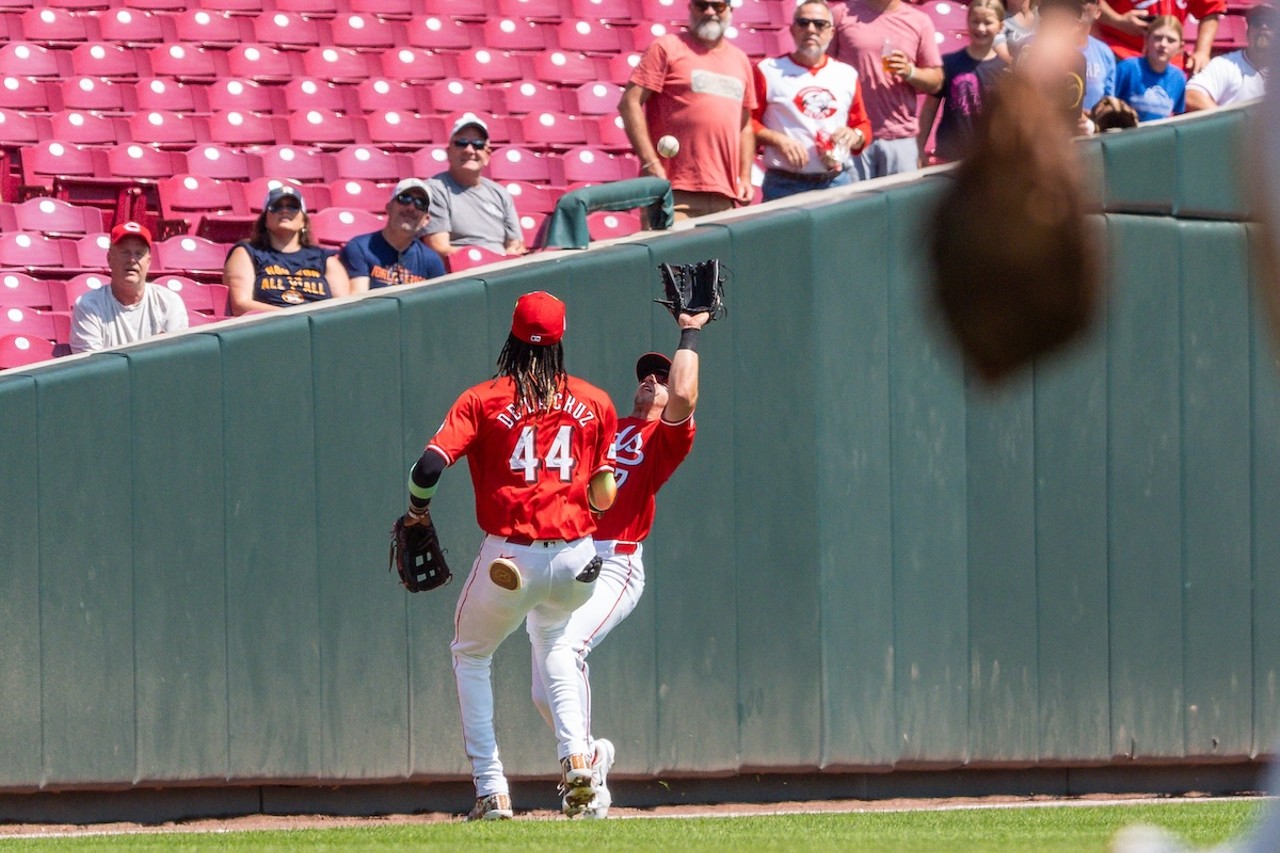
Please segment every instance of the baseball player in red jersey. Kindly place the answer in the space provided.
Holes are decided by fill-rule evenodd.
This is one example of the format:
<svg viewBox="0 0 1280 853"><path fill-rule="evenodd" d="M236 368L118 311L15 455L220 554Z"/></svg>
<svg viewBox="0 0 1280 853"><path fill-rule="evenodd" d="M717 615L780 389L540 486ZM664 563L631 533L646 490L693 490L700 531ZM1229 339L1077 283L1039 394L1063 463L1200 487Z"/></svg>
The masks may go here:
<svg viewBox="0 0 1280 853"><path fill-rule="evenodd" d="M408 523L425 519L442 471L466 455L474 486L477 522L487 535L458 599L451 649L467 754L471 762L477 798L468 820L512 818L510 793L496 744L491 666L495 649L527 617L536 678L545 685L562 768L562 788L567 806L577 808L595 797L588 731L578 695L578 661L564 633L570 614L590 597L600 565L591 536L598 513L610 507L616 494L612 447L617 415L606 393L564 371L561 340L565 329L564 303L542 291L522 295L516 304L510 335L498 360L498 375L463 392L411 471Z"/></svg>
<svg viewBox="0 0 1280 853"><path fill-rule="evenodd" d="M697 403L699 362L697 344L701 329L710 321L709 313L680 314L681 339L673 359L657 352L642 355L635 366L639 382L631 415L619 421L616 440L617 496L613 505L601 518L595 534L595 551L604 561L590 599L573 613L563 633L574 654L577 667L575 700L590 732L590 688L587 655L635 609L644 587L642 543L652 529L656 494L692 449L696 427L692 416ZM584 803L564 802L565 814L590 818L606 818L611 802L606 776L614 761L615 749L611 742L601 737L591 742L591 763L594 771L595 797ZM546 720L555 727L555 708L549 683L533 678L533 700Z"/></svg>

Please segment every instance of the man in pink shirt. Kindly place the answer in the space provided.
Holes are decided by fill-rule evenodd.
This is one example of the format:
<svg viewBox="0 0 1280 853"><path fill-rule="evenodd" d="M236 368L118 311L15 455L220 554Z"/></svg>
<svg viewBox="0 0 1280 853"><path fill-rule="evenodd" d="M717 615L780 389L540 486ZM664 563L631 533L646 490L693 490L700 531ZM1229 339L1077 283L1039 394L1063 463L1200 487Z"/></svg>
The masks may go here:
<svg viewBox="0 0 1280 853"><path fill-rule="evenodd" d="M737 203L748 203L754 193L749 176L756 146L749 115L756 105L751 64L744 52L723 38L731 19L730 5L722 0L691 0L689 32L664 35L650 45L632 74L619 102L619 112L643 173L672 181L676 220L727 210ZM658 155L655 141L669 134L679 142L679 152L667 160Z"/></svg>
<svg viewBox="0 0 1280 853"><path fill-rule="evenodd" d="M835 33L827 52L834 57L855 67L859 74L863 98L872 128L872 143L865 148L856 163L865 179L912 171L919 167L915 139L918 129L918 94L936 92L943 81L942 63L932 21L926 14L897 0L843 0L831 4Z"/></svg>

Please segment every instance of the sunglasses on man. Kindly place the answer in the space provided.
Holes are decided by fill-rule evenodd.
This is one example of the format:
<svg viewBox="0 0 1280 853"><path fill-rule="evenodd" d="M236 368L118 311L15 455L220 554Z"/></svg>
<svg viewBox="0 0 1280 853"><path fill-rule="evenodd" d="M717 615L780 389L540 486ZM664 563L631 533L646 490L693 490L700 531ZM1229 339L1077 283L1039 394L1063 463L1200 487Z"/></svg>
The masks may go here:
<svg viewBox="0 0 1280 853"><path fill-rule="evenodd" d="M717 14L723 14L729 7L729 3L718 0L693 0L692 6L700 11L712 10Z"/></svg>
<svg viewBox="0 0 1280 853"><path fill-rule="evenodd" d="M394 200L398 203L405 206L412 206L420 212L426 212L429 206L429 199L409 192L405 192L395 196Z"/></svg>
<svg viewBox="0 0 1280 853"><path fill-rule="evenodd" d="M285 212L295 213L301 211L301 205L295 201L278 201L268 208L269 213L277 214Z"/></svg>
<svg viewBox="0 0 1280 853"><path fill-rule="evenodd" d="M803 30L812 27L819 32L821 32L832 26L831 22L826 20L797 17L793 22L795 26Z"/></svg>
<svg viewBox="0 0 1280 853"><path fill-rule="evenodd" d="M481 151L487 148L488 144L488 140L478 139L456 139L452 141L453 148L464 149L470 147L477 151Z"/></svg>

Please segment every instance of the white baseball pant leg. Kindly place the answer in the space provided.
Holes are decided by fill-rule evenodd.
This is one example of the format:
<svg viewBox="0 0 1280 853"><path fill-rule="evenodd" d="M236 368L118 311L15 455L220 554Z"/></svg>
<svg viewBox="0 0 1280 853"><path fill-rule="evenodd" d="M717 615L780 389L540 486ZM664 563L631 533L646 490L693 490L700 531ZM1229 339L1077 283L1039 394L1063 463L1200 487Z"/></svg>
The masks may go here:
<svg viewBox="0 0 1280 853"><path fill-rule="evenodd" d="M636 608L644 588L644 575L641 544L636 544L634 554L615 554L617 543L613 541L596 541L596 553L604 560L600 575L595 584L590 599L571 614L564 631L565 640L574 655L576 700L583 716L588 737L591 731L591 693L587 655ZM532 697L535 705L549 725L555 727L546 684L536 677L532 681Z"/></svg>
<svg viewBox="0 0 1280 853"><path fill-rule="evenodd" d="M576 704L574 655L563 642L563 629L572 611L590 597L592 585L575 580L594 555L594 545L589 537L553 547L512 545L500 537L487 536L459 597L455 613L455 637L451 646L466 753L471 763L477 796L510 792L500 759L494 726L494 700L491 674L493 653L528 615L538 673L550 685L560 756L587 750L585 719ZM520 590L509 591L491 582L488 567L498 557L506 557L518 565L523 581ZM559 664L554 660L557 643L561 646Z"/></svg>

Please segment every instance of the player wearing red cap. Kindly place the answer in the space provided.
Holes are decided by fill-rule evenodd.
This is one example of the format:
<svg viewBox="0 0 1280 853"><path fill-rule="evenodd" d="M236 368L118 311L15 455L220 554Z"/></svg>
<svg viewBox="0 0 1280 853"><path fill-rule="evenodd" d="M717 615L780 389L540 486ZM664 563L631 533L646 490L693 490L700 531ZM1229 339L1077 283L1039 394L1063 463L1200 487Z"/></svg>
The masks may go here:
<svg viewBox="0 0 1280 853"><path fill-rule="evenodd" d="M595 514L612 506L615 495L612 443L616 430L616 412L604 391L566 373L563 365L564 303L542 291L522 295L515 306L511 333L498 360L498 375L463 392L411 471L408 525L425 519L442 471L466 455L473 483L477 522L487 535L457 602L452 654L467 753L478 797L468 819L511 818L514 812L496 741L491 666L495 649L526 617L537 680L547 685L549 712L557 738L565 801L577 807L595 797L587 730L577 692L577 660L563 633L571 612L589 599L600 564L590 535L596 527Z"/></svg>
<svg viewBox="0 0 1280 853"><path fill-rule="evenodd" d="M643 354L636 364L637 386L631 415L619 421L615 448L618 471L616 502L601 518L595 537L595 549L604 562L589 601L574 612L563 633L574 654L577 666L576 699L590 734L590 689L587 656L636 607L644 587L642 544L652 528L657 493L691 451L696 428L693 418L698 396L699 360L696 348L701 329L710 321L709 313L679 315L681 338L673 359L659 353ZM606 818L612 799L607 787L607 773L614 760L614 745L602 737L590 743L596 796L584 804L564 803L564 813L592 818ZM533 700L549 723L555 728L555 700L548 684L533 678Z"/></svg>

